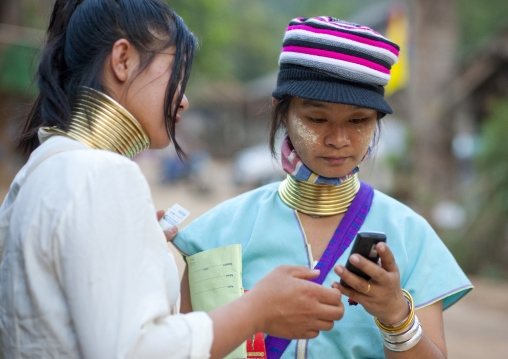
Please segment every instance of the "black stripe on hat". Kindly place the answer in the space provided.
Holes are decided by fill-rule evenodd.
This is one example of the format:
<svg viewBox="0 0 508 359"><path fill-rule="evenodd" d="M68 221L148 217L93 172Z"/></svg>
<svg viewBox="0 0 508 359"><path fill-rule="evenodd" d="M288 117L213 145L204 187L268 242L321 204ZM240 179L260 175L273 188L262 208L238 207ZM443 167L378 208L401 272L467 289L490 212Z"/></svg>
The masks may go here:
<svg viewBox="0 0 508 359"><path fill-rule="evenodd" d="M278 75L277 86L287 81L294 82L310 80L317 81L324 81L339 84L346 84L367 89L383 95L385 89L381 86L360 82L350 80L327 73L311 68L299 65L291 64L282 64Z"/></svg>
<svg viewBox="0 0 508 359"><path fill-rule="evenodd" d="M340 33L346 33L375 41L379 41L394 47L400 52L400 47L396 44L380 35L377 35L369 33L368 30L362 31L362 27L358 25L346 22L340 20L328 23L326 22L321 23L306 21L310 19L304 19L300 21L291 21L288 26L299 25L305 25L314 28L319 29L328 30ZM341 27L333 26L330 24L343 25L347 25L359 28L355 31L354 29L349 30Z"/></svg>
<svg viewBox="0 0 508 359"><path fill-rule="evenodd" d="M307 48L311 48L329 51L340 54L344 54L367 60L380 65L388 69L391 69L391 64L378 58L368 54L362 51L356 51L346 47L343 47L338 44L334 46L320 43L314 41L310 41L293 39L288 39L283 42L283 48L287 46L298 46Z"/></svg>
<svg viewBox="0 0 508 359"><path fill-rule="evenodd" d="M363 83L348 81L317 72L312 69L299 66L290 66L282 66L278 76L277 87L272 94L273 97L280 98L286 95L299 97L318 101L347 104L374 109L383 114L393 113L393 111L383 97L384 89L382 86L374 86Z"/></svg>

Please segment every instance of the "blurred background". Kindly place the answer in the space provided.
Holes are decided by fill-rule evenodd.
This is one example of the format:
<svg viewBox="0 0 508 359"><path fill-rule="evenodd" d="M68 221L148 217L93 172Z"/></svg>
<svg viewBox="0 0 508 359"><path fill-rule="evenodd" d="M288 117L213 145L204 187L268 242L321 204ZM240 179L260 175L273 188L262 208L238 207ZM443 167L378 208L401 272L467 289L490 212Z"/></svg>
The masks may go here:
<svg viewBox="0 0 508 359"><path fill-rule="evenodd" d="M187 92L190 104L177 128L177 138L190 159L182 163L172 149L144 152L135 158L149 179L157 208L166 208L176 201L192 212L185 224L222 200L268 182L283 178L277 159L271 157L267 142L270 117L271 93L275 87L280 48L286 26L291 18L328 15L371 27L401 45L400 62L392 69L392 79L385 92L395 113L385 118L379 145L360 172L362 178L388 194L411 206L431 223L462 267L473 279L478 288L450 318L447 336L457 358L505 358L508 352L506 340L495 341L508 317L508 118L508 0L357 0L353 1L319 0L173 0L167 2L181 15L200 42ZM21 121L38 90L31 84L52 6L54 0L0 0L0 198L4 197L13 178L25 161L15 150L15 140ZM471 347L453 344L471 336L477 338L480 330L486 337ZM494 350L488 355L480 355L486 346ZM477 322L488 318L484 328Z"/></svg>

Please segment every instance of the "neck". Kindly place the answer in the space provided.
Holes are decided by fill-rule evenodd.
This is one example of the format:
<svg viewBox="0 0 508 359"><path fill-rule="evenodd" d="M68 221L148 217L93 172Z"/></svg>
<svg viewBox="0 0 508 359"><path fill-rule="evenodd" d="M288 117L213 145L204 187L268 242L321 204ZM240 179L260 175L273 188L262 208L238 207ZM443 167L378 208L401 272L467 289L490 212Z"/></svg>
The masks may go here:
<svg viewBox="0 0 508 359"><path fill-rule="evenodd" d="M150 147L150 140L134 117L122 106L110 97L101 92L84 86L76 98L68 131L64 131L55 127L46 128L47 131L64 135L81 142L95 149L103 149L118 153L130 158Z"/></svg>
<svg viewBox="0 0 508 359"><path fill-rule="evenodd" d="M356 195L360 187L360 183L357 173L338 186L336 185L320 183L314 183L296 180L293 176L289 175L279 186L279 194L283 202L291 208L303 213L314 216L330 216L346 212Z"/></svg>

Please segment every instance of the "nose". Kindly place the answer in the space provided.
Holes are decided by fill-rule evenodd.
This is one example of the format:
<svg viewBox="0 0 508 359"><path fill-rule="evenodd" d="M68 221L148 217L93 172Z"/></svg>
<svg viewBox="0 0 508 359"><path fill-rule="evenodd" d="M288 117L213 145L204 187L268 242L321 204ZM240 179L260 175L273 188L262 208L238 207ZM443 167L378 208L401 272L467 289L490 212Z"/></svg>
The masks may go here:
<svg viewBox="0 0 508 359"><path fill-rule="evenodd" d="M189 106L189 102L188 99L185 94L184 94L180 103L179 108L179 112L185 111Z"/></svg>
<svg viewBox="0 0 508 359"><path fill-rule="evenodd" d="M332 126L327 130L327 134L325 137L325 145L330 146L337 148L341 148L350 145L351 141L346 129L342 126Z"/></svg>

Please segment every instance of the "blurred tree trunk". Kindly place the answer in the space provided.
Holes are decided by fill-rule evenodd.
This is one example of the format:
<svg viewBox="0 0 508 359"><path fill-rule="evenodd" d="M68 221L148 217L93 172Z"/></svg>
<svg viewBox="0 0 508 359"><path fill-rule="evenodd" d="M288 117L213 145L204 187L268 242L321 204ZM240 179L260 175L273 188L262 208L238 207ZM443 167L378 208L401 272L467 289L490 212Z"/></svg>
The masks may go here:
<svg viewBox="0 0 508 359"><path fill-rule="evenodd" d="M451 153L452 123L442 116L445 104L443 93L456 71L456 49L458 37L458 30L455 7L455 2L451 0L412 0L412 31L411 82L409 90L410 112L410 121L413 133L411 158L413 166L412 177L412 190L410 202L423 215L430 220L430 209L438 200L449 199L453 192L454 184L454 160Z"/></svg>
<svg viewBox="0 0 508 359"><path fill-rule="evenodd" d="M17 0L0 0L0 23L4 23L16 25L19 25L21 12L21 1Z"/></svg>

